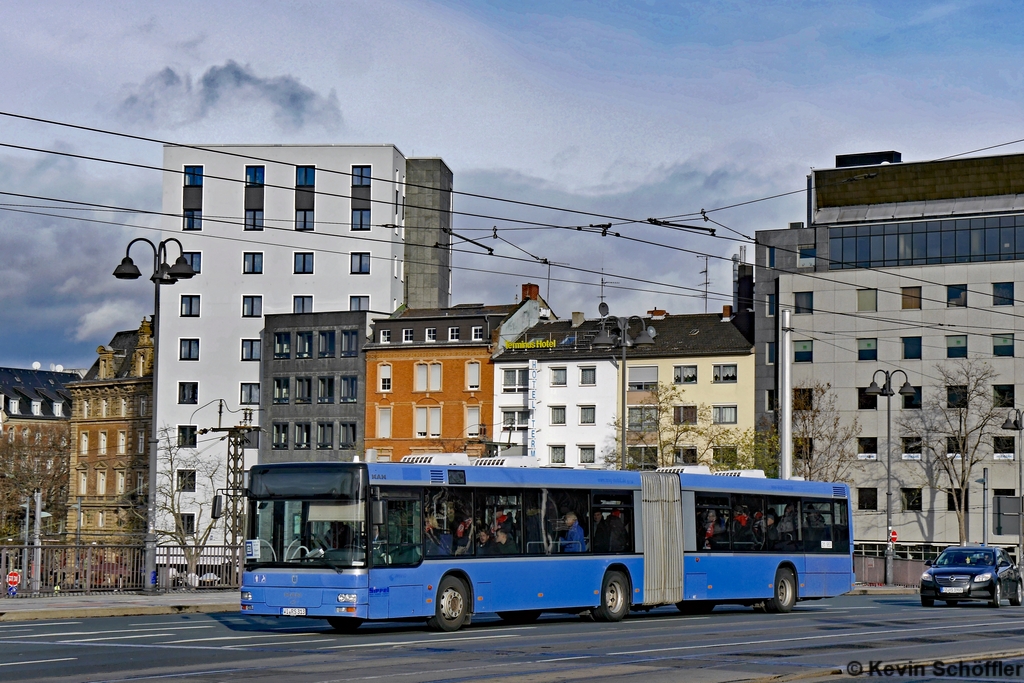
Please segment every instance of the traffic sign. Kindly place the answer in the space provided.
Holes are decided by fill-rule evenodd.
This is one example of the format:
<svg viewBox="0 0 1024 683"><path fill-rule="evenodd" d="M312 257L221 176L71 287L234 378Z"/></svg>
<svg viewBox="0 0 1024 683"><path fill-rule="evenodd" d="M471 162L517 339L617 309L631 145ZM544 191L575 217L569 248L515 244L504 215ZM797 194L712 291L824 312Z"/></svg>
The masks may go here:
<svg viewBox="0 0 1024 683"><path fill-rule="evenodd" d="M892 543L896 543L897 541L897 531L895 530L891 530L890 533L890 542Z"/></svg>
<svg viewBox="0 0 1024 683"><path fill-rule="evenodd" d="M7 574L7 585L11 587L17 587L20 583L21 578L19 572L16 571L12 571Z"/></svg>

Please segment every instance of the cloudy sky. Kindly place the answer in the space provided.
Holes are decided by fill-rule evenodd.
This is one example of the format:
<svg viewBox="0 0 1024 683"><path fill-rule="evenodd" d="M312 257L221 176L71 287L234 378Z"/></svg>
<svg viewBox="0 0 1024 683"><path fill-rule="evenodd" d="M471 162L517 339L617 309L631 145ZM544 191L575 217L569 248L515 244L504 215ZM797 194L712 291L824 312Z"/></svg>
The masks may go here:
<svg viewBox="0 0 1024 683"><path fill-rule="evenodd" d="M539 2L248 2L21 3L5 5L0 30L5 67L0 73L0 111L188 143L394 143L407 156L441 155L452 168L458 190L634 219L681 215L802 188L808 168L833 166L835 154L896 148L906 160L932 159L1024 137L1023 15L1012 2L724 2ZM160 173L18 149L30 147L159 166L163 154L159 145L0 116L0 247L0 365L87 365L115 330L134 327L152 305L148 286L118 282L109 275L126 243L149 218L107 211L54 211L33 197L53 197L148 210L160 210ZM722 224L717 239L633 223L615 229L665 247L563 230L513 230L514 222L456 217L456 232L488 239L490 228L531 254L576 268L604 272L617 285L605 290L614 313L636 313L658 305L674 313L701 311L705 303L688 289L701 286L703 260L679 247L728 259L753 232L804 219L804 197L799 194L711 214ZM454 301L511 301L526 278L548 284L544 266L457 253ZM550 300L559 315L579 309L596 316L600 275L558 267L551 269ZM602 220L564 211L542 211L459 196L457 209L569 226ZM711 259L711 310L723 302L713 294L731 291L729 261ZM490 240L500 254L524 256L511 245Z"/></svg>

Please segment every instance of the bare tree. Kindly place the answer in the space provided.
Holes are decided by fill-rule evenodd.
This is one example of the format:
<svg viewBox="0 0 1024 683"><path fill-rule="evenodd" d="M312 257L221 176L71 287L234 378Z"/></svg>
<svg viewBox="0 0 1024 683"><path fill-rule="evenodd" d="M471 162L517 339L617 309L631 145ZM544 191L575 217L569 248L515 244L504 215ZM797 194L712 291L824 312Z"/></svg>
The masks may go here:
<svg viewBox="0 0 1024 683"><path fill-rule="evenodd" d="M855 445L860 426L856 416L850 424L844 421L838 408L836 395L830 383L812 381L794 387L792 428L794 459L794 473L809 480L826 481L848 481L851 477L851 467L856 461Z"/></svg>
<svg viewBox="0 0 1024 683"><path fill-rule="evenodd" d="M941 381L920 411L905 411L900 425L904 432L921 438L922 452L931 456L923 462L929 486L949 494L954 502L958 523L960 544L967 544L965 505L967 497L962 494L969 489L974 466L981 462L993 434L1005 416L1003 407L994 399L992 381L997 372L987 363L973 359L963 359L935 365Z"/></svg>
<svg viewBox="0 0 1024 683"><path fill-rule="evenodd" d="M51 533L59 532L66 517L70 453L70 425L64 421L33 425L9 425L3 439L0 439L0 533L15 537L23 533L24 512L22 507L26 497L31 497L36 489L41 490L44 509L50 514L47 530Z"/></svg>

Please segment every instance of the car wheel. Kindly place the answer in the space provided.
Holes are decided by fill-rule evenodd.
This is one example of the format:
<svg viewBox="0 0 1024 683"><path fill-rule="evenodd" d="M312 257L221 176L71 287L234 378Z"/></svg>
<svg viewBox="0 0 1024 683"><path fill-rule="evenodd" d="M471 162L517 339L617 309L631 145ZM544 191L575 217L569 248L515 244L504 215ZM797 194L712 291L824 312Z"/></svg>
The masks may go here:
<svg viewBox="0 0 1024 683"><path fill-rule="evenodd" d="M997 576L994 583L992 599L990 600L989 605L994 608L999 608L1001 605L1002 596L1001 589L1001 585Z"/></svg>
<svg viewBox="0 0 1024 683"><path fill-rule="evenodd" d="M434 629L444 631L456 631L468 622L469 614L469 606L468 589L462 581L449 575L443 579L438 587L435 604L435 616L428 620L428 625Z"/></svg>
<svg viewBox="0 0 1024 683"><path fill-rule="evenodd" d="M1019 578L1015 586L1015 590L1013 596L1010 597L1010 605L1013 606L1018 607L1024 604L1024 582Z"/></svg>
<svg viewBox="0 0 1024 683"><path fill-rule="evenodd" d="M597 621L614 622L620 621L628 613L630 604L629 582L623 573L615 571L610 571L605 574L602 584L600 605L592 611L593 616Z"/></svg>
<svg viewBox="0 0 1024 683"><path fill-rule="evenodd" d="M935 599L930 597L926 597L922 596L921 599L921 603L923 607L933 607L935 603Z"/></svg>
<svg viewBox="0 0 1024 683"><path fill-rule="evenodd" d="M785 568L781 568L777 570L774 586L774 594L772 598L765 601L764 605L766 612L777 613L786 613L790 612L795 604L797 597L795 576L792 570Z"/></svg>

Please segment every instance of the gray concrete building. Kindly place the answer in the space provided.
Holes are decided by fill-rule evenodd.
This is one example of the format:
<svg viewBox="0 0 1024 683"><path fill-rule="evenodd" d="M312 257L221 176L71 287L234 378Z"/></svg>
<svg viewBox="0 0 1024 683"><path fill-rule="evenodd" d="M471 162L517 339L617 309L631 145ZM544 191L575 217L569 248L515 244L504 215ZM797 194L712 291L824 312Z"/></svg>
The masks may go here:
<svg viewBox="0 0 1024 683"><path fill-rule="evenodd" d="M248 402L262 405L261 436L259 443L259 463L310 461L350 461L363 451L365 403L365 357L361 349L367 341L369 311L341 311L320 313L267 315L262 336L261 382L248 387L253 394ZM243 398L248 388L243 384Z"/></svg>
<svg viewBox="0 0 1024 683"><path fill-rule="evenodd" d="M855 461L851 470L857 541L886 540L886 400L864 394L877 370L904 371L916 395L892 397L892 492L893 526L901 543L956 543L959 537L957 517L949 482L938 475L937 453L922 448L912 427L917 415L948 407L949 394L940 370L966 358L990 366L992 405L1003 415L1015 407L1015 387L1024 381L1024 360L1015 348L1024 336L1024 308L1014 292L1024 285L1024 155L970 158L928 162L903 162L897 152L837 157L836 168L815 170L808 177L808 219L784 229L757 232L755 307L757 412L760 420L774 421L778 383L779 310L792 310L794 387L822 382L831 385L844 425L858 424ZM1002 416L981 440L982 458L973 471L966 493L969 541L983 541L983 511L992 511L993 495L1018 495L1018 432L1001 430ZM1016 544L1016 529L998 529L989 524L988 539L991 543ZM980 480L988 468L987 498ZM899 389L904 377L896 374L894 389Z"/></svg>

